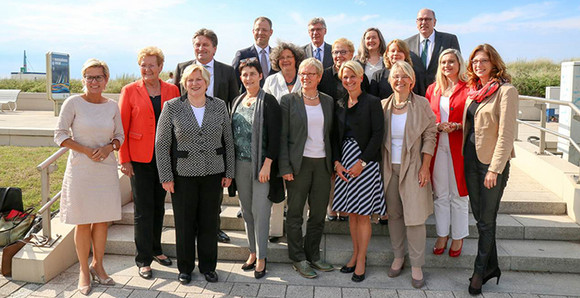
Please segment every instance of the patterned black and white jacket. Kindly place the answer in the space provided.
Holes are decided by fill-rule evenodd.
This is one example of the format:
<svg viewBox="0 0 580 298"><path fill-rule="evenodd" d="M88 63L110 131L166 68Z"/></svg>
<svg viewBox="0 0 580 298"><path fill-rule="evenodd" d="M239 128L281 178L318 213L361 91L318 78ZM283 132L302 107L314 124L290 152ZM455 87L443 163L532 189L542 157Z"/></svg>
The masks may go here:
<svg viewBox="0 0 580 298"><path fill-rule="evenodd" d="M225 102L220 99L207 96L204 115L201 127L199 126L186 95L166 102L159 119L155 142L157 166L161 183L174 181L174 174L181 176L203 176L224 173L226 178L233 178L235 165L234 148L230 119ZM176 161L174 166L172 163L172 156Z"/></svg>

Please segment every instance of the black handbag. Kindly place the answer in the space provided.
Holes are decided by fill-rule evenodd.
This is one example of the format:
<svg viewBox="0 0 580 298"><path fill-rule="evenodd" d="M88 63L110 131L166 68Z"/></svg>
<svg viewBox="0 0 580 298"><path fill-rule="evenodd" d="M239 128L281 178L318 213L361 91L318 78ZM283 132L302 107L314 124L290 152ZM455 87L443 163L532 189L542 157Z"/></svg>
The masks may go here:
<svg viewBox="0 0 580 298"><path fill-rule="evenodd" d="M20 188L9 187L5 188L0 188L0 213L9 212L12 210L23 211L22 192Z"/></svg>

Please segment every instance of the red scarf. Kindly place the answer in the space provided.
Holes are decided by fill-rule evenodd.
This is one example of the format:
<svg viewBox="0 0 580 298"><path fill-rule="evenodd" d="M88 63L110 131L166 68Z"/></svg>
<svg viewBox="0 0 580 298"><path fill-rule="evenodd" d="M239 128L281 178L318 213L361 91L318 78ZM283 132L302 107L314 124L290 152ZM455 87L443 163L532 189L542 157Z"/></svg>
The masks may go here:
<svg viewBox="0 0 580 298"><path fill-rule="evenodd" d="M477 85L478 86L472 86L468 92L468 97L477 102L477 103L481 103L482 101L496 92L500 85L497 80L489 80L483 87L477 88L477 87L482 85L479 81Z"/></svg>

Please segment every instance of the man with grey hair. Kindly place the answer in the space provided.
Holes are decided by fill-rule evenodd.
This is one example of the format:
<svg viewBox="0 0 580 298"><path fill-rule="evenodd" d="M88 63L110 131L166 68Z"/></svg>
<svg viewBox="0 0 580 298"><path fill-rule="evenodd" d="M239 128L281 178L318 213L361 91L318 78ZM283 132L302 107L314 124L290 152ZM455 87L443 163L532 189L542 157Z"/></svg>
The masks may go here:
<svg viewBox="0 0 580 298"><path fill-rule="evenodd" d="M322 62L325 69L333 65L332 53L332 46L324 41L324 36L326 35L327 31L325 20L321 17L316 17L311 19L308 25L308 33L311 39L311 43L303 46L304 51L307 58L313 57L317 59Z"/></svg>
<svg viewBox="0 0 580 298"><path fill-rule="evenodd" d="M439 54L444 50L448 48L460 49L457 36L449 33L441 32L435 30L436 21L435 12L427 8L422 8L417 15L416 22L419 33L410 37L405 40L409 46L411 52L410 55L413 63L413 67L416 74L416 90L419 95L424 96L427 88L431 84L435 81L435 77L438 65Z"/></svg>

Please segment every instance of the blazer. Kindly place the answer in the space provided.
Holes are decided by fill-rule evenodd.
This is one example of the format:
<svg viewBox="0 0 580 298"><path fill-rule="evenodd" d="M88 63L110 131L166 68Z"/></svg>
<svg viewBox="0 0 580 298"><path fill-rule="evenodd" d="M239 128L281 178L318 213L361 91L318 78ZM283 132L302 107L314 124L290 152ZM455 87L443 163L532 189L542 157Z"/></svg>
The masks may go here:
<svg viewBox="0 0 580 298"><path fill-rule="evenodd" d="M282 121L279 163L280 175L291 174L298 175L300 171L306 140L308 135L307 114L301 91L282 96L280 105L282 114ZM333 99L327 95L321 93L319 96L324 116L324 138L327 169L329 173L333 173L332 160L332 153L330 137L332 128L334 103Z"/></svg>
<svg viewBox="0 0 580 298"><path fill-rule="evenodd" d="M519 95L515 87L505 82L495 93L482 101L476 111L474 118L475 145L477 156L480 162L484 164L489 164L489 171L501 174L503 171L509 159L515 157L515 153L513 145L516 136L515 135L517 122L518 102ZM466 101L463 116L463 121L464 125L462 150L463 149L468 136L471 124L466 121L467 110L472 101L468 96Z"/></svg>
<svg viewBox="0 0 580 298"><path fill-rule="evenodd" d="M230 107L234 98L239 95L239 89L234 70L231 66L225 64L218 61L214 60L214 85L213 96L225 101L229 110ZM174 83L180 90L180 94L184 95L187 93L184 87L181 86L180 83L183 72L186 67L196 62L196 59L183 62L178 64L174 73Z"/></svg>
<svg viewBox="0 0 580 298"><path fill-rule="evenodd" d="M242 49L237 51L232 62L232 66L235 70L235 76L240 87L241 93L245 92L245 88L242 83L240 77L239 64L242 59L250 58L255 57L259 59L259 56L254 44L253 43L250 47ZM277 71L270 67L270 70L268 74L263 74L263 77L260 82L260 86L263 87L265 80L268 76L276 73ZM273 49L270 47L271 51Z"/></svg>
<svg viewBox="0 0 580 298"><path fill-rule="evenodd" d="M385 67L381 70L374 73L369 86L368 91L369 93L382 99L389 97L393 92L391 84L387 81L390 74L390 70ZM415 84L413 91L416 94L418 94L418 84ZM416 81L419 79L416 75Z"/></svg>
<svg viewBox="0 0 580 298"><path fill-rule="evenodd" d="M324 46L324 55L322 63L324 68L330 67L334 64L332 56L332 46L324 41L323 48ZM313 47L312 42L311 42L306 45L302 46L305 53L306 58L309 58L314 57L313 52Z"/></svg>
<svg viewBox="0 0 580 298"><path fill-rule="evenodd" d="M405 40L409 46L411 58L416 77L417 94L424 96L427 88L431 84L435 81L435 77L438 66L438 59L441 52L448 48L453 48L460 51L459 43L456 35L435 30L435 42L430 62L428 66L425 66L422 61L420 55L421 51L420 36L419 34L414 35Z"/></svg>
<svg viewBox="0 0 580 298"><path fill-rule="evenodd" d="M321 80L318 86L318 90L332 97L336 101L343 98L349 94L342 85L342 80L338 77L338 73L335 69L333 65L324 70ZM363 73L363 80L361 83L361 87L362 91L366 91L369 87L369 81L367 77Z"/></svg>
<svg viewBox="0 0 580 298"><path fill-rule="evenodd" d="M280 72L268 77L265 82L263 87L264 91L274 96L279 102L282 96L291 93L300 91L301 87L301 83L299 77L296 81L291 91L289 91L285 81L284 77L281 72Z"/></svg>
<svg viewBox="0 0 580 298"><path fill-rule="evenodd" d="M437 129L435 123L435 117L426 98L412 94L408 104L407 117L404 133L403 148L401 158L399 181L399 193L402 201L405 226L423 225L428 216L433 213L433 199L431 182L420 188L418 180L418 174L421 167L424 153L434 155ZM382 152L382 164L385 193L392 175L391 152L391 133L390 126L392 115L394 95L381 101L384 113L385 124Z"/></svg>
<svg viewBox="0 0 580 298"><path fill-rule="evenodd" d="M207 96L204 115L201 128L198 124L186 95L166 102L160 116L156 137L156 156L160 182L174 181L174 173L180 176L202 176L225 173L225 177L234 178L234 147L230 119L224 100ZM172 164L172 154L176 161L174 168ZM171 148L175 148L173 154Z"/></svg>
<svg viewBox="0 0 580 298"><path fill-rule="evenodd" d="M462 154L463 133L461 129L448 133L449 144L457 188L460 196L467 196L468 194L465 180L464 161ZM449 122L463 123L463 113L467 96L468 89L465 82L459 81L452 93L449 99ZM435 91L436 83L432 83L427 89L426 98L429 100L431 108L436 117L436 123L441 123L440 101L441 95L441 90ZM433 170L437 152L436 148L431 164L431 176L433 176ZM437 145L439 141L439 134L437 134Z"/></svg>
<svg viewBox="0 0 580 298"><path fill-rule="evenodd" d="M123 87L119 99L119 107L126 141L122 144L119 150L119 163L135 162L148 163L152 161L155 141L156 123L153 106L147 90L143 80L139 80ZM179 96L179 91L177 87L161 80L159 80L161 87L161 107L167 101Z"/></svg>
<svg viewBox="0 0 580 298"><path fill-rule="evenodd" d="M349 119L355 139L362 152L359 158L366 162L373 161L379 162L381 159L381 146L383 139L385 125L380 98L364 92L358 98L358 103L356 104L354 113L349 114L352 118ZM339 99L335 105L335 114L333 134L333 161L340 161L342 157L342 147L346 126L346 121L348 108L347 99Z"/></svg>

